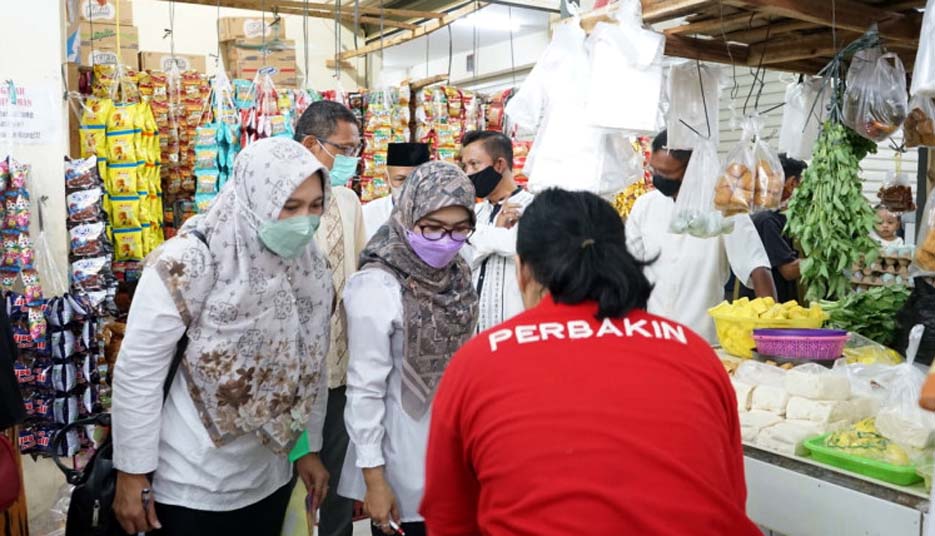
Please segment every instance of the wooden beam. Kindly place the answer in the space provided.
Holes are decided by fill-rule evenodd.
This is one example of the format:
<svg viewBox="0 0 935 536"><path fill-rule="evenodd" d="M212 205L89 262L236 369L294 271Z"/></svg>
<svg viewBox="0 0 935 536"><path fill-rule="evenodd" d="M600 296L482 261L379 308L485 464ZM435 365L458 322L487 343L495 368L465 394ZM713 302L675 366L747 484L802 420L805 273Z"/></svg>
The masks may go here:
<svg viewBox="0 0 935 536"><path fill-rule="evenodd" d="M770 65L825 56L833 56L838 50L831 35L823 33L815 36L781 39L773 40L751 46L747 60L747 65L756 66L761 62L765 65Z"/></svg>
<svg viewBox="0 0 935 536"><path fill-rule="evenodd" d="M666 37L665 54L671 56L723 63L746 64L749 51L746 45L730 44L730 54L728 54L727 47L723 41L715 39L700 39L677 35L670 35Z"/></svg>
<svg viewBox="0 0 935 536"><path fill-rule="evenodd" d="M696 11L708 5L716 4L718 0L641 0L642 4L643 21L649 24L673 19Z"/></svg>
<svg viewBox="0 0 935 536"><path fill-rule="evenodd" d="M767 36L771 39L778 36L792 32L820 27L812 23L799 21L791 21L789 22L774 23L770 25L765 25L754 29L727 33L727 40L751 44L761 42L766 40Z"/></svg>
<svg viewBox="0 0 935 536"><path fill-rule="evenodd" d="M726 16L722 19L718 17L690 23L663 30L666 35L677 34L687 35L696 34L708 34L714 36L721 36L722 32L726 33L747 28L753 20L767 18L767 15L749 12Z"/></svg>
<svg viewBox="0 0 935 536"><path fill-rule="evenodd" d="M381 42L375 42L357 49L344 52L339 55L339 59L344 60L364 55L404 43L434 32L449 25L455 21L476 11L486 6L486 3L472 3L454 10L447 14L441 19L429 21L417 28L401 35L386 39Z"/></svg>
<svg viewBox="0 0 935 536"><path fill-rule="evenodd" d="M257 4L257 0L223 0L225 7L241 9L256 9ZM416 24L389 19L384 19L383 24L388 27L407 29L411 30L419 27ZM336 16L333 7L329 11L313 10L309 10L308 15L311 18L317 18L332 19ZM306 13L304 9L299 10L289 7L285 7L277 10L278 14L289 15L297 15L304 16ZM217 5L210 0L177 0L175 1L198 5L205 5L213 6ZM339 18L343 21L353 23L354 19L353 14L342 11ZM380 23L380 19L364 16L362 16L357 20L362 23ZM266 16L272 20L272 15L268 14Z"/></svg>
<svg viewBox="0 0 935 536"><path fill-rule="evenodd" d="M268 11L276 10L280 13L301 15L305 13L306 6L310 11L329 11L333 14L335 10L334 4L309 2L307 6L303 0L265 0L265 6ZM407 19L442 19L445 14L427 11L390 8L386 8L382 10L383 17L393 17ZM260 0L220 0L220 6L227 7L260 11L263 6ZM175 0L176 2L200 5L205 5L213 7L217 6L217 0ZM358 12L362 15L381 15L381 9L377 7L360 7ZM354 12L353 8L343 7L341 13L353 16ZM172 0L162 0L167 2Z"/></svg>
<svg viewBox="0 0 935 536"><path fill-rule="evenodd" d="M356 71L356 66L348 61L340 61L340 68L343 70L352 70ZM330 70L334 70L336 64L334 59L326 59L325 64L326 68Z"/></svg>
<svg viewBox="0 0 935 536"><path fill-rule="evenodd" d="M863 33L874 21L879 24L880 35L887 39L907 41L916 41L919 35L921 24L921 18L886 10L852 0L821 1L815 0L725 0L728 4L740 7L744 7L777 16L790 18L829 27L834 26L838 28Z"/></svg>
<svg viewBox="0 0 935 536"><path fill-rule="evenodd" d="M448 81L448 74L440 74L419 80L413 81L409 84L412 91L415 92L435 84L446 82Z"/></svg>

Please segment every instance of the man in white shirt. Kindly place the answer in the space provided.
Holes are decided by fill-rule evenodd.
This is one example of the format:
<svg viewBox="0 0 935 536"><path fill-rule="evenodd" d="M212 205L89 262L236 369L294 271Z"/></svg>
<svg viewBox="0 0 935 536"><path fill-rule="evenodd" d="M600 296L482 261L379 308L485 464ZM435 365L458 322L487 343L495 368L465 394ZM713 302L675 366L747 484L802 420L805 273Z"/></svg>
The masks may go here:
<svg viewBox="0 0 935 536"><path fill-rule="evenodd" d="M626 224L628 248L636 258L648 263L643 270L654 286L648 305L650 313L673 319L690 327L713 344L717 341L713 323L706 311L723 300L723 288L733 268L735 274L760 297L776 297L769 260L752 220L746 215L734 217L734 231L715 238L703 239L668 232L669 226L679 189L692 151L667 150L667 135L665 130L654 139L651 163L655 190L640 197L634 205Z"/></svg>
<svg viewBox="0 0 935 536"><path fill-rule="evenodd" d="M328 401L320 458L330 474L329 492L320 508L319 534L323 536L352 536L353 501L336 495L349 438L344 423L348 351L346 317L342 298L345 281L356 271L359 256L366 243L365 229L361 206L357 195L346 186L355 172L361 144L358 122L353 112L341 104L329 101L312 103L297 123L295 139L309 149L322 164L329 168L333 195L328 200L315 238L318 248L326 255L331 269L336 297L336 305L331 320L331 343L328 355ZM292 458L302 454L294 451Z"/></svg>
<svg viewBox="0 0 935 536"><path fill-rule="evenodd" d="M416 167L431 160L429 145L425 143L389 143L387 152L386 179L392 194L367 203L363 208L363 216L366 229L366 238L368 242L386 222L391 214L395 200L398 196L406 179Z"/></svg>
<svg viewBox="0 0 935 536"><path fill-rule="evenodd" d="M483 199L475 208L477 220L475 231L462 251L471 266L474 284L480 298L477 332L482 332L499 324L524 310L516 274L516 252L517 224L523 210L533 201L533 195L517 185L513 177L513 153L511 140L501 133L492 131L470 131L463 136L461 162L475 187L477 197Z"/></svg>

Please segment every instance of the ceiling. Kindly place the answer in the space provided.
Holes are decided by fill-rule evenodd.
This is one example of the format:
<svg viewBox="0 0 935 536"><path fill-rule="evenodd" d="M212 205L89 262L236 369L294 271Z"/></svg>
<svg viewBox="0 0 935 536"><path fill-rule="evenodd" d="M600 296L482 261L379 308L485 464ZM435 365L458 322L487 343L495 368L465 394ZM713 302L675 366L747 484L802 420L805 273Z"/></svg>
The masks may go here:
<svg viewBox="0 0 935 536"><path fill-rule="evenodd" d="M467 17L458 20L450 26L452 54L471 52L475 47L475 28L477 32L477 46L482 47L509 41L512 32L513 39L545 31L549 26L549 13L536 10L492 4ZM384 67L393 68L408 67L426 62L427 48L429 59L447 58L449 51L449 32L446 28L425 36L385 50L383 58Z"/></svg>

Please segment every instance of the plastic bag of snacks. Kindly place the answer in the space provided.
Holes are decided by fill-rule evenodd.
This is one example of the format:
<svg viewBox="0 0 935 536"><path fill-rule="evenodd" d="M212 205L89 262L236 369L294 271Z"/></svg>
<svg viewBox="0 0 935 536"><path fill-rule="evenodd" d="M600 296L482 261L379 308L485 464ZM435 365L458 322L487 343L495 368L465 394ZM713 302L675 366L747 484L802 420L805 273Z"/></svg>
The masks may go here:
<svg viewBox="0 0 935 536"><path fill-rule="evenodd" d="M672 66L669 74L669 100L670 105L667 116L668 146L669 150L686 149L694 149L699 142L699 138L692 128L704 135L708 135L708 128L710 124L710 139L716 146L718 142L718 113L722 68L709 65L699 65L695 62L686 62Z"/></svg>
<svg viewBox="0 0 935 536"><path fill-rule="evenodd" d="M725 165L715 188L715 206L726 216L755 212L759 210L773 210L779 208L783 191L785 176L778 156L760 136L762 121L757 115L744 119L743 132L740 142L728 153Z"/></svg>
<svg viewBox="0 0 935 536"><path fill-rule="evenodd" d="M865 138L878 142L886 140L901 126L907 117L908 99L905 70L899 57L893 53L882 54L879 48L858 51L851 62L847 77L847 88L844 98L844 123Z"/></svg>
<svg viewBox="0 0 935 536"><path fill-rule="evenodd" d="M935 430L935 415L920 408L919 403L920 394L926 378L925 372L913 364L925 326L917 325L912 329L905 363L893 367L892 381L888 383L877 419L876 424L881 435L903 446L920 449L930 446Z"/></svg>
<svg viewBox="0 0 935 536"><path fill-rule="evenodd" d="M913 69L913 75L911 88L913 96L922 95L935 96L935 0L927 0L917 52Z"/></svg>
<svg viewBox="0 0 935 536"><path fill-rule="evenodd" d="M719 168L719 163L716 146L710 142L702 142L694 151L688 164L680 191L675 203L675 209L669 225L670 232L677 234L687 234L701 238L712 237L731 232L733 228L733 222L727 219L715 208L713 200Z"/></svg>
<svg viewBox="0 0 935 536"><path fill-rule="evenodd" d="M783 115L779 141L779 151L793 158L805 160L811 159L813 149L826 115L830 94L830 88L826 88L824 79L811 77L806 79L789 84L786 89L784 102Z"/></svg>
<svg viewBox="0 0 935 536"><path fill-rule="evenodd" d="M935 275L935 190L929 196L923 213L917 238L917 245L913 262L909 272L912 277Z"/></svg>
<svg viewBox="0 0 935 536"><path fill-rule="evenodd" d="M880 199L882 205L890 212L899 213L914 211L916 207L914 201L912 189L910 180L907 174L898 172L890 171L876 196Z"/></svg>
<svg viewBox="0 0 935 536"><path fill-rule="evenodd" d="M909 103L909 113L903 127L906 147L910 148L922 146L935 147L935 97L924 95L914 95Z"/></svg>

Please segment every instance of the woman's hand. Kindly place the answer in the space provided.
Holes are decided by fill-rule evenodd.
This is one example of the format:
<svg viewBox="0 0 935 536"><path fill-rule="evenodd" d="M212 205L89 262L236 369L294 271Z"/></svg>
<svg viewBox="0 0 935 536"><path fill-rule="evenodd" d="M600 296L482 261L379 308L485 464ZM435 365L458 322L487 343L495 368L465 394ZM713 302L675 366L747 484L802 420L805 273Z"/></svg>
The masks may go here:
<svg viewBox="0 0 935 536"><path fill-rule="evenodd" d="M327 495L328 491L328 485L330 476L317 453L310 453L297 460L295 464L296 470L303 481L309 494L312 496L311 511L316 511Z"/></svg>
<svg viewBox="0 0 935 536"><path fill-rule="evenodd" d="M395 532L389 525L390 519L399 525L400 521L399 508L394 493L384 478L383 467L363 469L367 489L364 502L365 509L370 516L373 524L379 528L386 534L394 534Z"/></svg>
<svg viewBox="0 0 935 536"><path fill-rule="evenodd" d="M113 503L113 510L117 520L125 532L129 534L135 534L148 532L162 528L156 516L154 501L149 500L144 511L143 497L145 492L150 493L151 485L146 475L122 473L118 470L115 495Z"/></svg>

